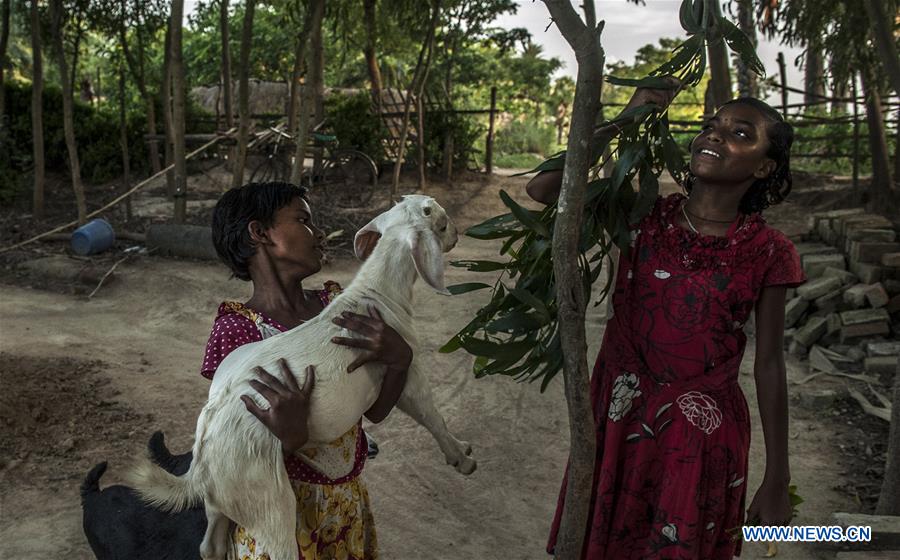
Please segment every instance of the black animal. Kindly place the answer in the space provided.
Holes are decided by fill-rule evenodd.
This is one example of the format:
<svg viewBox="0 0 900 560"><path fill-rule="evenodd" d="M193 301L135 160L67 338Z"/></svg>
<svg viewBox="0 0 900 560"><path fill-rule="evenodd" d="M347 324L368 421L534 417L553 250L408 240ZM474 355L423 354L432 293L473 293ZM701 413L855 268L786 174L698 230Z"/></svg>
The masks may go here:
<svg viewBox="0 0 900 560"><path fill-rule="evenodd" d="M207 522L202 505L176 513L165 512L148 506L133 489L117 484L100 491L99 481L106 470L108 463L102 462L93 467L86 476L81 488L83 515L83 529L92 550L98 560L200 560L199 548L206 529ZM152 460L172 474L181 475L188 471L192 458L191 452L176 456L171 454L165 445L163 433L158 431L151 436L148 447Z"/></svg>

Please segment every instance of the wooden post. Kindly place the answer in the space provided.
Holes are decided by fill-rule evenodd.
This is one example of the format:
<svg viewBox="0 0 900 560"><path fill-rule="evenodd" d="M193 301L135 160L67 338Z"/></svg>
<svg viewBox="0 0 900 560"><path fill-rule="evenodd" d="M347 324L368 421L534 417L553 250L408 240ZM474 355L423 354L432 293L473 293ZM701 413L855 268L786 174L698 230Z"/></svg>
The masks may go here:
<svg viewBox="0 0 900 560"><path fill-rule="evenodd" d="M853 151L852 174L852 185L855 190L859 185L859 127L858 93L855 74L851 79L853 102Z"/></svg>
<svg viewBox="0 0 900 560"><path fill-rule="evenodd" d="M486 174L491 175L493 172L493 151L494 129L496 106L497 87L493 86L491 89L491 103L489 117L489 128L487 137L485 154L486 160Z"/></svg>
<svg viewBox="0 0 900 560"><path fill-rule="evenodd" d="M782 109L782 116L787 120L788 105L788 101L786 66L783 52L779 52L777 56L777 61L780 71L781 87Z"/></svg>

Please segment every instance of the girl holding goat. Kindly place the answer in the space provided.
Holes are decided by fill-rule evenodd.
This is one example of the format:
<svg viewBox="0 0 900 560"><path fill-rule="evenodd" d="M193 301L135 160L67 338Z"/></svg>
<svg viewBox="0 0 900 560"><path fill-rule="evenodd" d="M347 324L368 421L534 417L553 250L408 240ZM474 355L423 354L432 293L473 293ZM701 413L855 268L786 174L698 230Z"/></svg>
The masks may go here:
<svg viewBox="0 0 900 560"><path fill-rule="evenodd" d="M341 290L337 283L327 281L321 290L304 290L302 280L320 271L324 252L324 234L314 224L304 188L284 183L249 184L226 192L215 206L212 225L213 242L219 255L235 277L253 284L253 296L245 303L225 302L220 305L206 349L201 374L211 380L222 360L237 347L284 332L318 315ZM297 540L301 560L336 558L365 560L377 558L377 540L368 494L359 476L366 460L368 445L360 423L331 444L311 450L298 451L307 443L308 398L314 383L314 371L310 365L305 385L301 388L283 361L280 376L257 368L258 379L250 383L271 405L264 410L248 396L241 397L247 409L281 441L290 482L297 501ZM333 321L363 338L334 338L332 342L368 351L349 366L349 373L368 362L380 362L387 367L380 395L365 415L371 422L380 422L391 412L402 390L413 353L401 336L384 322L373 307L368 315L346 313ZM246 530L238 526L232 533L233 549L228 558L262 560L269 558ZM328 466L327 472L320 472L309 463Z"/></svg>

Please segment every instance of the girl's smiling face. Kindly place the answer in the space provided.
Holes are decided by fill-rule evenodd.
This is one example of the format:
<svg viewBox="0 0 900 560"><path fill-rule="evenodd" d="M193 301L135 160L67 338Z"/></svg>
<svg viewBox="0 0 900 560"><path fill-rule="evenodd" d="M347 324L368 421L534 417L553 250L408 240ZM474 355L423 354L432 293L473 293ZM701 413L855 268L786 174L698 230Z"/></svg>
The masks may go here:
<svg viewBox="0 0 900 560"><path fill-rule="evenodd" d="M767 132L768 120L755 108L743 103L731 103L721 108L704 126L702 132L692 141L690 167L691 173L706 183L715 184L739 184L747 182L748 187L754 180L768 177L775 168L775 162L767 156L770 146Z"/></svg>
<svg viewBox="0 0 900 560"><path fill-rule="evenodd" d="M273 224L267 231L270 243L268 249L271 256L279 265L293 269L305 277L314 274L321 269L324 252L324 232L313 224L312 212L306 200L297 196L287 205L277 210L274 215Z"/></svg>

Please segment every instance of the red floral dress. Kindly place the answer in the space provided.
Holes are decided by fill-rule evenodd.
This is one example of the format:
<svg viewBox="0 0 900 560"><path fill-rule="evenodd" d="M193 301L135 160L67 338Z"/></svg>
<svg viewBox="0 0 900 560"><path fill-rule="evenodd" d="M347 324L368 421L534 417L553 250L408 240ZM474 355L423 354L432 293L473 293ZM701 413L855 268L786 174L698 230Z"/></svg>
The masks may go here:
<svg viewBox="0 0 900 560"><path fill-rule="evenodd" d="M654 211L637 225L630 252L622 255L613 298L614 315L608 324L592 377L591 394L597 428L597 456L585 556L591 559L730 559L741 550L729 530L742 525L746 490L750 429L748 407L737 380L746 342L743 329L764 286L794 286L805 281L799 258L791 242L780 232L767 226L759 213L737 218L725 237L696 235L675 223L685 197L679 194L658 199ZM554 548L563 506L566 482L564 478L547 550Z"/></svg>

